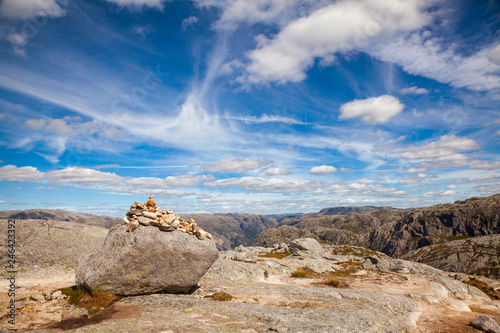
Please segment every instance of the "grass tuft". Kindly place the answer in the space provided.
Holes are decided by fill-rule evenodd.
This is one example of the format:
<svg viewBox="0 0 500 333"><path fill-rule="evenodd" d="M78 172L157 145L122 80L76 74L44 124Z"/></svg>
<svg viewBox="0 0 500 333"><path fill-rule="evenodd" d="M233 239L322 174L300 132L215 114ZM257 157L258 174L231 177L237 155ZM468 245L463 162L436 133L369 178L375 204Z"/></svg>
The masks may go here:
<svg viewBox="0 0 500 333"><path fill-rule="evenodd" d="M297 278L306 278L307 276L307 272L303 269L299 269L297 270L292 272L291 275L292 277Z"/></svg>
<svg viewBox="0 0 500 333"><path fill-rule="evenodd" d="M218 292L211 295L207 295L203 298L213 299L211 300L218 301L231 301L233 298L233 296L229 294L222 292Z"/></svg>
<svg viewBox="0 0 500 333"><path fill-rule="evenodd" d="M500 300L500 293L496 292L493 287L490 286L486 283L475 278L469 278L469 280L463 281L465 283L472 286L476 287L487 295L492 299L496 300Z"/></svg>
<svg viewBox="0 0 500 333"><path fill-rule="evenodd" d="M115 302L122 298L114 294L102 291L95 291L94 293L90 293L85 289L81 286L73 286L70 287L59 289L63 294L69 297L69 303L74 305L78 307L86 308L90 314L97 314L103 310L111 306Z"/></svg>
<svg viewBox="0 0 500 333"><path fill-rule="evenodd" d="M334 278L330 279L325 283L336 288L340 286L340 281L337 279L332 279Z"/></svg>
<svg viewBox="0 0 500 333"><path fill-rule="evenodd" d="M282 259L286 257L291 255L293 253L287 252L283 253L271 253L259 254L258 257L269 258Z"/></svg>

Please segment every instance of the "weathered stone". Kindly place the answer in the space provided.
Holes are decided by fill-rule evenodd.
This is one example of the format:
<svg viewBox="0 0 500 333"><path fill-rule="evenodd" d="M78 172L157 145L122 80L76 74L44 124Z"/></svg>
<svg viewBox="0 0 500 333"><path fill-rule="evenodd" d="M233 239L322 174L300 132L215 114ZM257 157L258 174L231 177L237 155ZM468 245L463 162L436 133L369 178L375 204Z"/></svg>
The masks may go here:
<svg viewBox="0 0 500 333"><path fill-rule="evenodd" d="M154 213L147 211L148 212L143 212L142 215L143 216L147 218L154 219L156 219L157 216L156 213Z"/></svg>
<svg viewBox="0 0 500 333"><path fill-rule="evenodd" d="M175 221L171 222L171 226L172 228L177 229L180 225L179 221L177 220L173 220Z"/></svg>
<svg viewBox="0 0 500 333"><path fill-rule="evenodd" d="M126 217L124 217L123 220L124 224L129 224L130 222L128 218Z"/></svg>
<svg viewBox="0 0 500 333"><path fill-rule="evenodd" d="M151 220L149 221L150 225L149 223L150 226L159 227L161 223L159 220Z"/></svg>
<svg viewBox="0 0 500 333"><path fill-rule="evenodd" d="M324 250L320 243L314 239L310 238L299 238L292 241L292 242L289 247L295 254L297 251L307 251L311 253L320 255L324 253Z"/></svg>
<svg viewBox="0 0 500 333"><path fill-rule="evenodd" d="M158 228L160 229L158 230L165 231L172 231L177 230L174 227L168 224L160 222L160 224Z"/></svg>
<svg viewBox="0 0 500 333"><path fill-rule="evenodd" d="M138 216L138 221L141 225L148 226L150 225L151 219L141 216L139 218Z"/></svg>
<svg viewBox="0 0 500 333"><path fill-rule="evenodd" d="M138 221L139 220L133 220L128 226L128 231L131 232L135 231L139 226L140 225Z"/></svg>
<svg viewBox="0 0 500 333"><path fill-rule="evenodd" d="M208 235L206 234L208 233L203 230L199 230L196 234L197 238L201 240L205 240L203 239L207 238Z"/></svg>
<svg viewBox="0 0 500 333"><path fill-rule="evenodd" d="M500 326L491 318L484 315L482 315L470 321L470 325L474 327L475 328L488 333L500 333Z"/></svg>
<svg viewBox="0 0 500 333"><path fill-rule="evenodd" d="M219 255L214 242L207 240L201 241L193 237L180 232L160 233L157 228L140 228L133 233L126 233L126 226L118 225L110 230L102 247L97 251L81 260L76 270L76 283L83 286L90 291L101 290L121 295L136 295L163 292L175 293L188 292L194 288Z"/></svg>
<svg viewBox="0 0 500 333"><path fill-rule="evenodd" d="M168 214L164 217L163 218L165 223L170 224L175 220L175 215L171 214Z"/></svg>
<svg viewBox="0 0 500 333"><path fill-rule="evenodd" d="M58 290L54 292L51 296L52 299L56 299L62 296L62 292L59 290Z"/></svg>

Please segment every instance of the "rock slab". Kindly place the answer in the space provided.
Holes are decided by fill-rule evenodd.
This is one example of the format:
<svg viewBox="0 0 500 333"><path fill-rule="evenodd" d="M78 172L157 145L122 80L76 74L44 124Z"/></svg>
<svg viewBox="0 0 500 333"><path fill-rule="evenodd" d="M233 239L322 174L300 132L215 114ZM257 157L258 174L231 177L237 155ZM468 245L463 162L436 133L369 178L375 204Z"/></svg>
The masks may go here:
<svg viewBox="0 0 500 333"><path fill-rule="evenodd" d="M475 328L488 333L500 333L500 326L491 318L487 316L483 315L481 315L470 322L470 325L474 327Z"/></svg>
<svg viewBox="0 0 500 333"><path fill-rule="evenodd" d="M102 247L95 252L82 259L76 270L76 284L81 285L91 292L100 290L126 296L148 294L163 292L172 293L186 293L196 288L198 282L207 271L219 255L213 240L207 239L201 241L193 236L179 231L163 232L156 228L139 228L133 232L127 232L127 226L117 225L110 230Z"/></svg>

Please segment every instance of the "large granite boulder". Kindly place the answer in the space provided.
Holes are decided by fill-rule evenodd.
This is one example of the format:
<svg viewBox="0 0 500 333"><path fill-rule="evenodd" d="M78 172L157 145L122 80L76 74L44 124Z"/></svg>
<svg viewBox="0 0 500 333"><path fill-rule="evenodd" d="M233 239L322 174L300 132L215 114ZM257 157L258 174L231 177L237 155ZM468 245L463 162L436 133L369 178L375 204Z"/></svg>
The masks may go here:
<svg viewBox="0 0 500 333"><path fill-rule="evenodd" d="M196 288L198 282L207 271L219 255L213 240L207 238L202 240L191 234L177 230L168 232L163 231L155 227L141 227L129 233L127 225L117 225L109 231L102 248L81 260L76 271L76 284L82 286L91 291L101 290L114 293L118 295L132 295L149 294L162 292L173 293L186 293Z"/></svg>

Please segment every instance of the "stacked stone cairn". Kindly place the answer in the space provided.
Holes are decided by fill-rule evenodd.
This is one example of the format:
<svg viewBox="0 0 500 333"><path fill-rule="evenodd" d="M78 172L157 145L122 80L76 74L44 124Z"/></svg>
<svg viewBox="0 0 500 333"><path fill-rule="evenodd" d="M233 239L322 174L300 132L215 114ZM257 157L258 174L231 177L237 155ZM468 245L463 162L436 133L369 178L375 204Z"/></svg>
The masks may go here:
<svg viewBox="0 0 500 333"><path fill-rule="evenodd" d="M174 214L172 210L159 209L155 202L150 194L149 199L146 203L140 203L136 201L131 205L130 209L126 214L127 216L123 218L123 222L128 225L128 232L133 232L140 226L147 226L158 227L159 230L168 232L178 230L182 232L194 235L201 240L207 239L212 239L212 235L198 226L194 219L190 219L186 221L180 216Z"/></svg>

